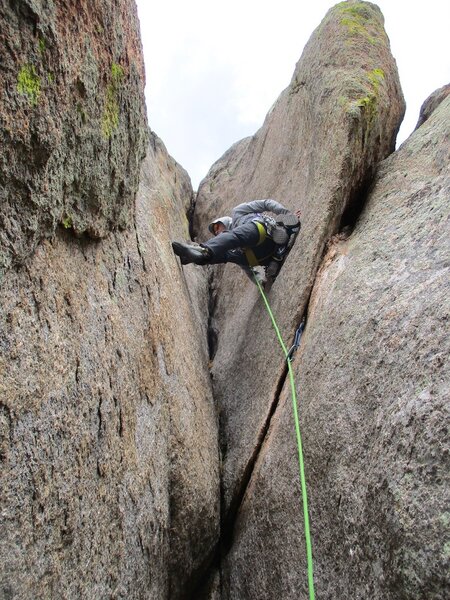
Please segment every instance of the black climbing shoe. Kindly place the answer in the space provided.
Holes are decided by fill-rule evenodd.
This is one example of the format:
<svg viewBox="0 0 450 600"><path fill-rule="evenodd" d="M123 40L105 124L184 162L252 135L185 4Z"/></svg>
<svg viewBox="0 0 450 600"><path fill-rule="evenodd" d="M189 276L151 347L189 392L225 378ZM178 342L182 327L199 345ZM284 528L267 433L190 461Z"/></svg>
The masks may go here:
<svg viewBox="0 0 450 600"><path fill-rule="evenodd" d="M277 215L276 220L277 224L281 225L287 228L293 228L298 226L299 224L299 220L295 214L291 213L285 213L287 214Z"/></svg>
<svg viewBox="0 0 450 600"><path fill-rule="evenodd" d="M286 213L288 214L278 215L276 221L276 225L273 230L272 234L272 238L274 242L278 245L283 245L287 243L289 239L291 229L298 226L299 222L297 216L291 213Z"/></svg>
<svg viewBox="0 0 450 600"><path fill-rule="evenodd" d="M276 244L281 246L286 244L289 238L289 235L287 231L284 226L280 225L277 224L273 229L271 237L272 237L272 239L275 243Z"/></svg>
<svg viewBox="0 0 450 600"><path fill-rule="evenodd" d="M172 242L172 247L175 254L179 256L182 264L188 264L193 263L199 265L203 265L209 262L211 255L210 251L206 248L198 246L193 246L188 244L177 242Z"/></svg>

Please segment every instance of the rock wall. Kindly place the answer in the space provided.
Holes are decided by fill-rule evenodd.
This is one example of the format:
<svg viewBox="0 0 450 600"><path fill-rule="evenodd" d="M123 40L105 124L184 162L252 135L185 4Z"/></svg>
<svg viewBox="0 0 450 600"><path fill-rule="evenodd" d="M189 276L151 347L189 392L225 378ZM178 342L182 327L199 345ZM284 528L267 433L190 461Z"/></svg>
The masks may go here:
<svg viewBox="0 0 450 600"><path fill-rule="evenodd" d="M448 549L446 543L450 481L448 434L449 406L448 399L449 365L445 358L450 350L448 323L450 312L449 243L448 239L450 179L448 175L450 98L446 99L397 152L381 163L363 211L351 235L334 237L319 271L309 305L307 324L300 351L294 361L308 484L317 597L330 599L445 600L448 588ZM304 541L290 389L286 383L258 459L236 522L234 542L222 568L224 598L292 599L307 595Z"/></svg>
<svg viewBox="0 0 450 600"><path fill-rule="evenodd" d="M275 198L293 210L302 210L302 232L271 292L271 302L285 336L293 335L307 303L327 240L349 221L352 213L363 200L365 186L372 176L378 162L394 149L395 137L404 112L404 105L395 64L383 26L383 18L377 6L363 2L343 2L330 10L307 44L289 85L269 113L262 128L253 136L232 147L212 168L200 187L195 207L195 227L200 240L205 234L207 223L216 215L223 215L235 204L257 198ZM226 510L230 518L239 503L278 393L279 379L285 375L284 364L257 290L234 265L229 265L216 284L218 291L212 326L220 332L213 368L214 393L221 410L221 442L224 464L223 485Z"/></svg>
<svg viewBox="0 0 450 600"><path fill-rule="evenodd" d="M144 122L142 58L134 2L103 0L77 3L24 0L2 4L0 37L6 51L0 70L1 201L0 232L0 445L1 475L0 595L5 598L118 598L188 600L288 600L307 595L302 512L295 441L285 363L257 290L236 267L181 267L170 246L171 239L188 239L193 202L190 179ZM272 196L303 214L301 235L268 296L287 344L303 315L308 317L303 341L294 361L309 493L317 597L335 599L444 600L446 587L448 506L448 335L448 137L450 102L446 86L425 102L420 126L399 151L391 155L404 108L395 62L391 55L381 13L374 4L350 0L331 9L307 45L290 82L255 135L235 144L212 168L201 185L195 206L193 228L202 240L209 221L241 201Z"/></svg>
<svg viewBox="0 0 450 600"><path fill-rule="evenodd" d="M154 135L142 168L134 225L125 232L112 234L102 242L79 239L61 226L52 239L41 244L23 266L8 273L1 288L0 369L3 534L1 539L2 591L4 598L181 598L196 577L218 536L218 458L216 418L207 366L206 336L197 333L206 327L191 310L192 297L206 298L206 281L201 273L193 272L188 288L168 243L172 236L186 234L186 216L192 192L187 175L170 158Z"/></svg>
<svg viewBox="0 0 450 600"><path fill-rule="evenodd" d="M19 0L1 3L0 9L2 60L0 71L0 143L2 150L0 161L0 275L12 265L21 263L34 249L40 240L51 235L59 224L80 234L86 233L93 238L104 237L111 229L127 227L132 220L134 197L137 191L140 165L145 152L146 124L144 97L144 70L136 6L127 0L57 0Z"/></svg>
<svg viewBox="0 0 450 600"><path fill-rule="evenodd" d="M416 127L416 129L422 125L434 111L439 105L450 93L450 83L437 90L425 101L421 107L418 121Z"/></svg>
<svg viewBox="0 0 450 600"><path fill-rule="evenodd" d="M125 1L45 2L24 0L0 5L2 43L0 133L2 149L0 175L2 211L0 217L0 423L1 488L0 595L5 598L181 598L190 593L209 560L218 536L219 501L217 425L207 364L207 279L194 269L183 276L171 251L170 239L187 235L193 193L189 177L170 157L156 136L147 132L143 95L144 73L135 3Z"/></svg>
<svg viewBox="0 0 450 600"><path fill-rule="evenodd" d="M268 296L287 346L308 306L304 343L295 363L308 480L317 598L445 598L447 584L445 530L448 525L448 449L445 419L448 415L448 369L441 360L449 348L444 324L448 321L448 210L448 107L445 88L425 104L426 122L399 152L380 164L392 152L404 105L381 14L373 4L346 1L331 9L308 43L291 82L270 111L260 131L235 145L213 166L200 187L193 220L198 241L207 236L207 222L245 200L272 197L303 213L301 234ZM303 520L292 409L283 356L258 292L234 265L214 269L211 328L217 341L212 370L214 394L220 410L220 433L223 464L221 553L216 570L204 587L206 599L291 599L308 596Z"/></svg>

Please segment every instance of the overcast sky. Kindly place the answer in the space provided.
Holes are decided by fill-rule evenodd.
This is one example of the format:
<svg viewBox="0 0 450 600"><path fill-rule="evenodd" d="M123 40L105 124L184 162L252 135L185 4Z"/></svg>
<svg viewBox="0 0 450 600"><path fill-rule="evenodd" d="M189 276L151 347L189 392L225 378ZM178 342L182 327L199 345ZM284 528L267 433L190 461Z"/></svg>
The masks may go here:
<svg viewBox="0 0 450 600"><path fill-rule="evenodd" d="M163 141L171 155L188 171L195 189L210 167L233 143L258 131L270 107L290 81L296 64L308 39L329 8L337 3L327 0L230 0L222 3L210 0L137 0L146 68L146 99L150 127ZM414 129L422 102L437 88L450 82L450 46L449 42L450 0L378 0L377 4L385 16L385 26L398 67L407 110L397 141L401 143Z"/></svg>

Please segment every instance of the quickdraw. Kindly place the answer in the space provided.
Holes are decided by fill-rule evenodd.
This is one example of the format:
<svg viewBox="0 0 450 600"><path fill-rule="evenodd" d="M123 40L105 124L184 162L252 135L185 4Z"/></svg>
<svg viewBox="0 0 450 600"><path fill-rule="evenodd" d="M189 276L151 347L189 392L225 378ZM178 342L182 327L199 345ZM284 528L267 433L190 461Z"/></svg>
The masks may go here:
<svg viewBox="0 0 450 600"><path fill-rule="evenodd" d="M305 325L305 320L303 317L303 319L296 331L293 344L289 350L287 354L286 359L288 361L292 361L293 356L295 352L298 348L300 344L301 338Z"/></svg>

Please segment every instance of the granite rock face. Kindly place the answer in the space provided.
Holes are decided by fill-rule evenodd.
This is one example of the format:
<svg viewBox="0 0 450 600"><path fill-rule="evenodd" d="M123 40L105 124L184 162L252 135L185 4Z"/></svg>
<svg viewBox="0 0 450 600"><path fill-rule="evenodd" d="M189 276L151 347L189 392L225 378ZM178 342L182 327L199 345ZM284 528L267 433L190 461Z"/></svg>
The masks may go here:
<svg viewBox="0 0 450 600"><path fill-rule="evenodd" d="M216 417L207 365L207 279L204 273L186 269L183 276L171 249L170 239L187 235L193 193L188 174L169 157L161 141L147 130L143 92L144 69L135 2L106 0L49 2L22 0L2 3L0 13L1 66L0 157L0 415L1 497L0 596L7 598L183 598L192 591L211 556L218 537L219 507L219 460Z"/></svg>
<svg viewBox="0 0 450 600"><path fill-rule="evenodd" d="M333 219L327 228L331 230L336 227L349 203L357 202L361 185L370 179L378 162L394 149L396 136L405 108L395 62L391 54L383 17L377 6L366 2L350 1L340 3L330 10L307 44L296 67L290 84L270 110L261 129L253 136L236 143L212 167L200 185L194 216L195 233L201 239L208 235L206 226L209 221L242 201L275 196L292 207L303 209L307 219L307 211L333 200Z"/></svg>
<svg viewBox="0 0 450 600"><path fill-rule="evenodd" d="M94 238L104 237L111 229L126 227L132 220L134 198L137 190L140 165L145 151L146 125L144 98L144 70L136 6L127 0L51 1L18 0L14 2L2 2L0 9L2 60L0 68L0 143L2 150L0 161L0 274L12 265L21 263L34 249L40 240L53 234L58 224Z"/></svg>
<svg viewBox="0 0 450 600"><path fill-rule="evenodd" d="M309 306L307 324L300 351L294 362L307 471L317 597L332 599L445 600L448 589L448 547L450 450L448 440L450 368L447 359L450 349L448 326L450 316L449 211L450 179L448 175L450 104L448 97L397 152L381 163L365 207L350 236L336 236L330 244L318 274ZM285 384L240 510L232 547L222 567L224 598L292 599L307 595L302 513L290 392Z"/></svg>
<svg viewBox="0 0 450 600"><path fill-rule="evenodd" d="M6 598L180 598L191 589L218 536L219 499L217 427L207 364L206 328L191 307L193 299L207 303L207 282L202 273L193 271L183 278L169 244L173 236L185 235L192 192L189 178L167 154L160 141L153 135L142 170L134 223L126 232L117 232L100 241L78 238L60 226L52 240L44 241L23 265L6 273L0 292L0 367L2 490L1 595Z"/></svg>
<svg viewBox="0 0 450 600"><path fill-rule="evenodd" d="M443 88L424 103L422 124L395 154L391 154L405 106L380 11L374 4L350 0L331 9L306 46L292 79L255 135L238 142L216 163L200 186L192 225L193 193L188 174L169 156L162 142L145 127L142 60L135 5L124 0L62 1L21 0L2 4L0 36L5 51L1 66L0 157L0 450L1 474L0 597L21 599L272 600L307 597L305 547L294 428L285 362L258 291L234 265L209 269L180 263L171 250L171 239L205 238L209 221L245 200L273 197L302 214L302 231L268 297L287 346L304 314L308 323L294 364L308 485L317 597L333 600L444 600L448 578L448 434L449 206L448 150L450 99Z"/></svg>
<svg viewBox="0 0 450 600"><path fill-rule="evenodd" d="M416 129L422 125L429 117L439 105L450 93L450 83L437 90L431 94L423 104L421 108L419 117Z"/></svg>
<svg viewBox="0 0 450 600"><path fill-rule="evenodd" d="M255 135L236 144L214 165L200 187L195 207L194 225L199 240L206 238L207 224L216 216L225 214L237 203L259 198L275 198L291 209L302 211L302 232L270 293L271 304L286 336L292 336L305 308L326 243L344 224L351 222L352 214L363 200L363 192L379 161L393 151L397 132L404 112L404 105L396 67L383 26L383 18L377 6L363 2L343 2L331 9L311 37L297 65L290 85L281 95L267 116L264 125ZM257 290L235 265L229 265L216 283L217 292L211 328L220 332L212 371L215 395L221 411L221 444L224 460L223 486L226 511L237 506L266 428L284 369L284 362Z"/></svg>

